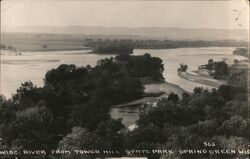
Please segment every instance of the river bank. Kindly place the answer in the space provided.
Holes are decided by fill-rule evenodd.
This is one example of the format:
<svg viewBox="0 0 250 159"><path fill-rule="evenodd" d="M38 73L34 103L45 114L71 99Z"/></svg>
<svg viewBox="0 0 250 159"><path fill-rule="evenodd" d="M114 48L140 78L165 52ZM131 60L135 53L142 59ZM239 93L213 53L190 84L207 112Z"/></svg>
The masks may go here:
<svg viewBox="0 0 250 159"><path fill-rule="evenodd" d="M226 81L213 79L213 78L205 74L203 74L198 71L193 71L198 75L191 74L187 72L179 72L178 75L183 78L190 81L202 84L211 86L217 88L221 85L227 84Z"/></svg>

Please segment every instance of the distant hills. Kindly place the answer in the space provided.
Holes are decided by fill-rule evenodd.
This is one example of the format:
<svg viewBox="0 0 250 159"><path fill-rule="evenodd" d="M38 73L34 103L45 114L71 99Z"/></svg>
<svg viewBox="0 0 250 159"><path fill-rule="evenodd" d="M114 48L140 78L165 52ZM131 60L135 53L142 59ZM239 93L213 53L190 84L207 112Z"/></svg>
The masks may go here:
<svg viewBox="0 0 250 159"><path fill-rule="evenodd" d="M126 36L132 36L140 38L166 39L173 40L222 40L226 39L243 40L247 40L248 36L248 30L244 29L231 30L225 29L196 29L176 28L172 28L150 27L140 27L136 28L124 27L95 27L73 26L62 27L50 26L23 26L21 27L2 27L0 32L8 32L31 33L38 33L59 34L63 34L86 35L108 35L115 36L113 35Z"/></svg>

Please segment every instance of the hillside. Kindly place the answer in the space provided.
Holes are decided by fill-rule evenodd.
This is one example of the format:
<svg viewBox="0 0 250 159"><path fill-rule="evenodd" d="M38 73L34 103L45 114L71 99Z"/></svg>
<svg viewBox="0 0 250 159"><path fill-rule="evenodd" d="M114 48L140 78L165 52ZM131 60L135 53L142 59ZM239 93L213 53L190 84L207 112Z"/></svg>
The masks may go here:
<svg viewBox="0 0 250 159"><path fill-rule="evenodd" d="M122 36L126 35L135 36L140 36L144 38L168 39L171 40L214 40L230 39L241 40L247 40L247 30L241 29L236 30L216 29L197 29L175 28L148 27L133 28L127 27L94 27L72 26L63 27L51 26L33 26L11 27L3 27L1 28L1 32L10 32L33 33L38 33L61 34L74 34L81 35L79 34L86 35L118 35Z"/></svg>

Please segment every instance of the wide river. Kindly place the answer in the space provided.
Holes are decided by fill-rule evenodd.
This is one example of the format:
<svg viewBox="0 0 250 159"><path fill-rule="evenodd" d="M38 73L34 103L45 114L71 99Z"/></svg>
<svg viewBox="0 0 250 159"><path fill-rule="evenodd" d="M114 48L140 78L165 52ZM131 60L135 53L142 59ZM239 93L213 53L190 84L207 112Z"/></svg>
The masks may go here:
<svg viewBox="0 0 250 159"><path fill-rule="evenodd" d="M84 66L88 65L95 66L97 61L104 58L113 56L114 55L109 55L89 54L90 50L85 50L81 51L64 51L42 52L23 52L22 55L14 55L10 53L1 51L1 80L0 93L10 99L12 93L15 93L16 89L20 87L21 83L29 80L33 82L36 86L42 86L45 73L50 69L55 68L61 64L74 64L78 66ZM188 64L188 71L196 70L198 65L205 64L211 58L215 60L221 60L222 58L226 58L236 56L232 54L235 48L231 47L210 47L206 48L189 48L167 49L154 49L152 50L148 49L144 50L142 49L138 49L134 50L134 55L142 55L149 52L152 56L159 57L163 60L164 66L164 76L166 81L180 86L182 88L192 93L193 88L199 86L210 88L210 86L200 84L189 81L182 78L177 75L177 69L180 63ZM137 116L133 116L133 112L137 113L132 107L127 111L128 119L131 114L131 118L137 118ZM125 123L127 125L131 124L129 121Z"/></svg>

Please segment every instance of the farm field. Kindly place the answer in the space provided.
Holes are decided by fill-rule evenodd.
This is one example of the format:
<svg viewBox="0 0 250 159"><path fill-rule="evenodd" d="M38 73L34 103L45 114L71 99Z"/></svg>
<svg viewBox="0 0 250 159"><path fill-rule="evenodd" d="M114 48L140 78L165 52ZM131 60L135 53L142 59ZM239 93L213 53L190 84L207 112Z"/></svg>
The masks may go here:
<svg viewBox="0 0 250 159"><path fill-rule="evenodd" d="M3 33L1 37L1 44L3 44L7 46L12 46L16 48L21 51L49 51L70 50L80 50L85 49L87 48L83 46L84 41L84 37L82 36L67 35L57 34L40 34L20 33Z"/></svg>

